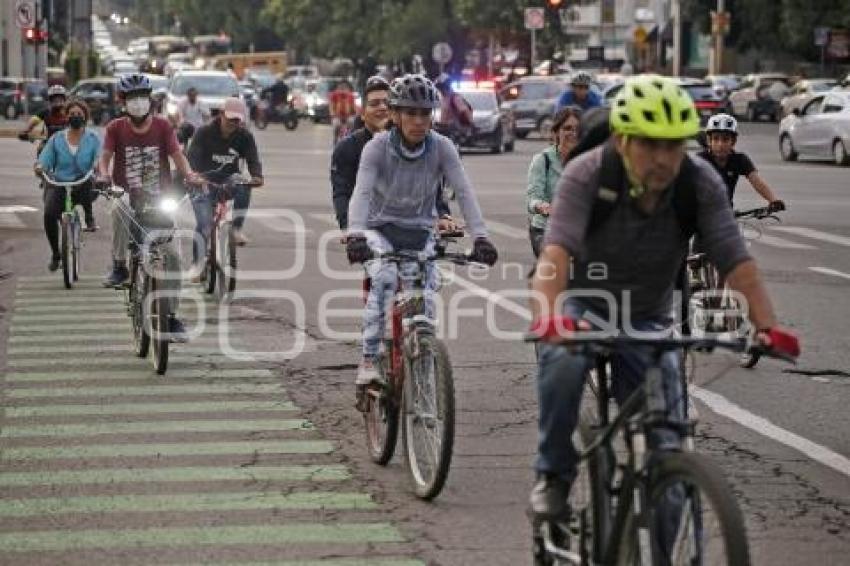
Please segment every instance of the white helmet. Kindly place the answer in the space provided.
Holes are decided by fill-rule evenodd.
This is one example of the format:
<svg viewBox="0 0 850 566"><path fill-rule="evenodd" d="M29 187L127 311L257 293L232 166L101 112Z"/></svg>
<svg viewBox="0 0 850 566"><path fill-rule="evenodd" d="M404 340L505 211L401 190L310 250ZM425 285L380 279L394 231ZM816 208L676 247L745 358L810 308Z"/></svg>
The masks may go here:
<svg viewBox="0 0 850 566"><path fill-rule="evenodd" d="M737 121L732 115L721 113L710 117L707 123L705 130L707 134L714 133L730 133L736 136L738 135Z"/></svg>

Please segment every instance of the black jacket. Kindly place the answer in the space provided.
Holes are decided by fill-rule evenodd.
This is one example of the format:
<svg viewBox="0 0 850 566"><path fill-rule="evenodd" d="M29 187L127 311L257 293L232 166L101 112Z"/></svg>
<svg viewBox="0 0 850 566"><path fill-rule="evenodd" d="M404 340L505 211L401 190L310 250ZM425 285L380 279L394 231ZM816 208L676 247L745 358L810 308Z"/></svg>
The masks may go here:
<svg viewBox="0 0 850 566"><path fill-rule="evenodd" d="M343 139L335 146L332 157L331 168L332 199L337 221L341 229L347 229L348 223L348 205L354 190L362 152L365 146L373 137L372 133L366 128L356 129L352 134ZM450 214L450 209L443 197L441 187L434 187L437 192L436 209L440 217Z"/></svg>
<svg viewBox="0 0 850 566"><path fill-rule="evenodd" d="M205 173L217 170L214 181L222 180L239 171L238 159L244 159L250 174L256 177L262 177L262 168L253 134L249 130L240 127L228 138L222 137L218 120L214 120L202 126L196 130L188 148L187 157L192 169L200 173ZM235 150L235 154L229 150Z"/></svg>

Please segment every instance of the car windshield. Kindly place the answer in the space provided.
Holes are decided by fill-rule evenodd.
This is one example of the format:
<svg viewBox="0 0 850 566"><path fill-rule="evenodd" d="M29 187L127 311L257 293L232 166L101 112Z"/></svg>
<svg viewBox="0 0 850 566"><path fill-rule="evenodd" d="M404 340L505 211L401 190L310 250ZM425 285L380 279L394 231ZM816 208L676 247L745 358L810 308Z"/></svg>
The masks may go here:
<svg viewBox="0 0 850 566"><path fill-rule="evenodd" d="M474 111L482 111L489 112L496 111L498 107L496 98L492 92L478 91L467 91L458 93L470 104Z"/></svg>
<svg viewBox="0 0 850 566"><path fill-rule="evenodd" d="M528 82L526 83L522 83L520 94L520 98L535 100L547 98L547 91L546 84L541 82Z"/></svg>
<svg viewBox="0 0 850 566"><path fill-rule="evenodd" d="M822 82L815 82L811 83L812 91L817 92L823 92L827 91L831 89L837 85L837 81L826 81Z"/></svg>
<svg viewBox="0 0 850 566"><path fill-rule="evenodd" d="M239 96L239 91L238 84L234 78L227 75L198 75L196 76L182 76L175 78L170 90L175 95L185 95L190 87L195 87L199 95L206 96Z"/></svg>
<svg viewBox="0 0 850 566"><path fill-rule="evenodd" d="M160 75L146 75L150 81L153 90L161 88L167 88L168 83L168 79Z"/></svg>

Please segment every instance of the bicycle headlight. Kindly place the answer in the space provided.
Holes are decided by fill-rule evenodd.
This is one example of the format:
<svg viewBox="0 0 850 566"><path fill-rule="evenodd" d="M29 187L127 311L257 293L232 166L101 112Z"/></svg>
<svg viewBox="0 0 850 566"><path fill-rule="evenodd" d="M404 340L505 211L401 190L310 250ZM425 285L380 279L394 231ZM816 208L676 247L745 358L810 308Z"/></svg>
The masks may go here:
<svg viewBox="0 0 850 566"><path fill-rule="evenodd" d="M172 214L176 212L179 207L179 202L175 199L170 197L166 197L160 200L159 207L160 211L168 214Z"/></svg>

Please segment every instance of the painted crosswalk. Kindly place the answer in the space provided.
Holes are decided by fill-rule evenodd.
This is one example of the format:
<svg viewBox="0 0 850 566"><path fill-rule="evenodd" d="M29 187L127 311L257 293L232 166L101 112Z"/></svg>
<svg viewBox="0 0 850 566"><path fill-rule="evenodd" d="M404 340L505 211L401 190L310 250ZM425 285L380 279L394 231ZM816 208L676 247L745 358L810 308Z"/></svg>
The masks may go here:
<svg viewBox="0 0 850 566"><path fill-rule="evenodd" d="M7 372L3 378L3 412L0 427L0 563L19 564L60 563L79 564L121 563L129 552L143 562L180 564L261 562L305 566L422 566L411 545L370 494L357 487L347 466L341 464L337 446L325 438L288 398L287 383L267 367L229 358L221 348L215 318L217 305L204 295L185 302L187 323L196 312L206 317L203 335L186 345L173 345L167 375L156 376L149 361L135 357L122 294L98 288L95 278L84 279L72 292L61 289L58 276L19 279L7 342Z"/></svg>

